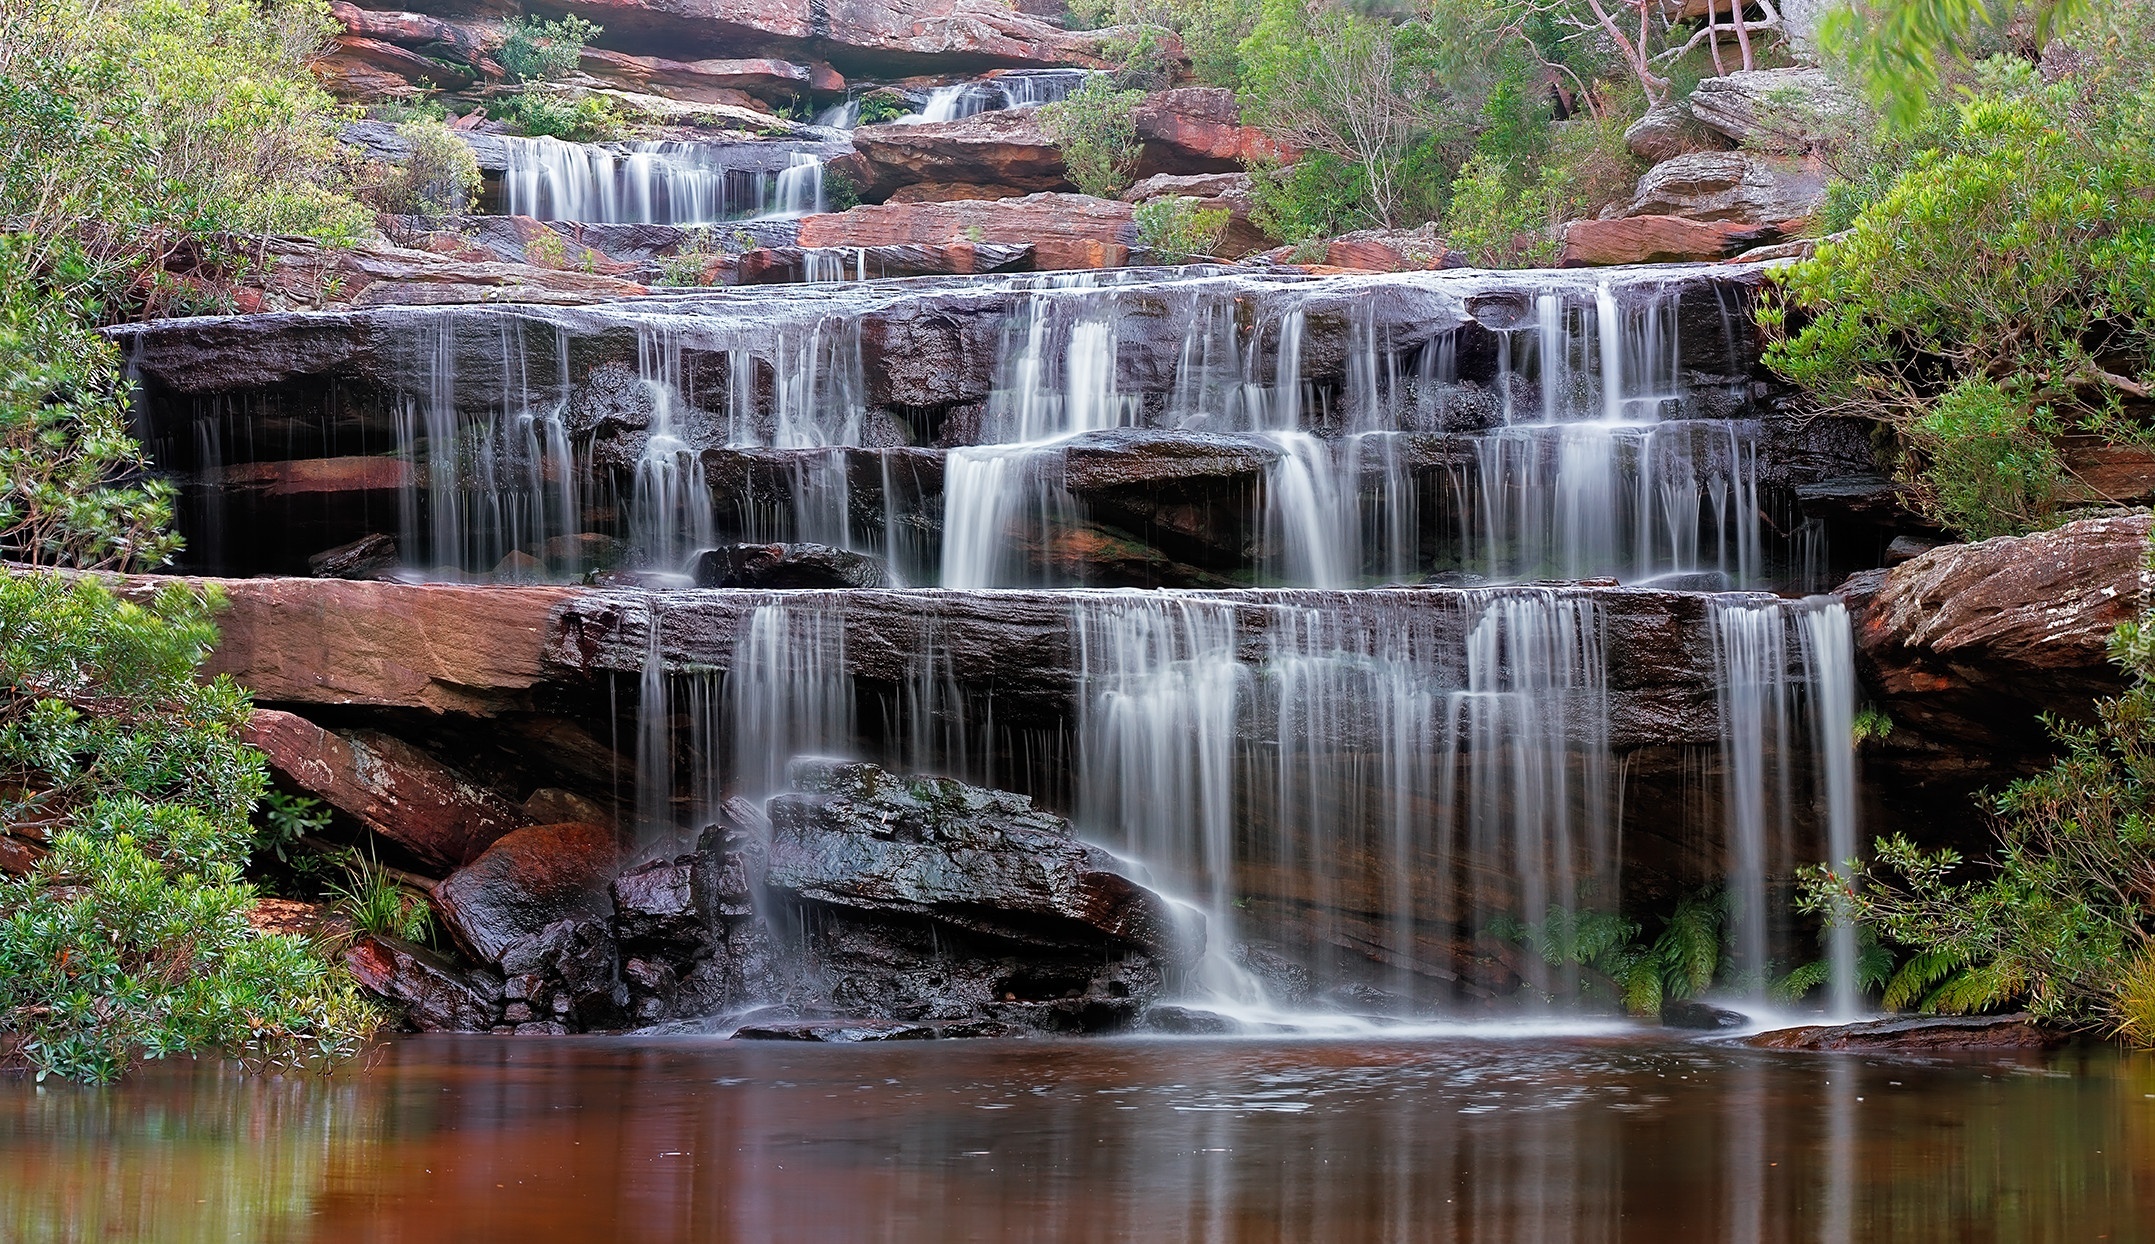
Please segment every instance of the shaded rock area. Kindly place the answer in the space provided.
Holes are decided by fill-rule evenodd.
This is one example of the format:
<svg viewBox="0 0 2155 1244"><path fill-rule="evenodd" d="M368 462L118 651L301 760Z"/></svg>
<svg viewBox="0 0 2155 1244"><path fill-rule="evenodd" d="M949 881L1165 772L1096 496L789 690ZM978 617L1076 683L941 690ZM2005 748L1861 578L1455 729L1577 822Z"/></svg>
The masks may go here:
<svg viewBox="0 0 2155 1244"><path fill-rule="evenodd" d="M1867 766L1887 780L1871 783L1891 805L1928 822L1972 816L1972 793L2001 786L2048 763L2056 748L2038 719L2045 712L2076 723L2091 719L2095 699L2123 689L2123 674L2107 658L2108 635L2145 608L2150 517L2145 513L2080 520L2033 535L1934 548L1889 569L1860 574L1837 590L1852 610L1860 673L1893 725L1892 734L1866 747Z"/></svg>
<svg viewBox="0 0 2155 1244"><path fill-rule="evenodd" d="M889 575L879 558L819 544L742 545L707 550L698 556L691 573L698 588L808 589L868 588L885 586Z"/></svg>
<svg viewBox="0 0 2155 1244"><path fill-rule="evenodd" d="M346 956L363 985L401 1008L419 1030L580 1032L747 1013L742 1037L829 1042L1125 1029L1202 948L1202 929L1176 920L1166 901L1119 873L1106 853L1077 841L1067 821L1034 807L1025 797L930 777L900 778L864 763L796 760L790 789L761 807L734 800L727 824L706 830L693 853L645 861L615 875L613 833L591 826L548 826L516 832L433 889L434 906L461 945L488 967L466 971L435 952L388 938L365 938Z"/></svg>
<svg viewBox="0 0 2155 1244"><path fill-rule="evenodd" d="M1968 1050L2046 1049L2066 1043L2071 1035L2042 1025L2024 1013L1998 1016L1893 1018L1840 1025L1792 1028L1766 1032L1747 1039L1746 1045L1773 1050L1919 1054Z"/></svg>
<svg viewBox="0 0 2155 1244"><path fill-rule="evenodd" d="M1603 266L1716 261L1736 256L1746 250L1780 240L1783 234L1777 227L1730 221L1702 221L1676 215L1660 214L1577 221L1566 227L1559 263L1564 266Z"/></svg>

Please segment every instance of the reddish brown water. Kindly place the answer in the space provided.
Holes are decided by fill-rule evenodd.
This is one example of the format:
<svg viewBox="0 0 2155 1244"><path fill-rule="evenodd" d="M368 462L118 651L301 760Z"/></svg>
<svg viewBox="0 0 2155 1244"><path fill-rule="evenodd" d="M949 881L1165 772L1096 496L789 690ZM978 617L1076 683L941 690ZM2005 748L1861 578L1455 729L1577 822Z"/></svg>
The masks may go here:
<svg viewBox="0 0 2155 1244"><path fill-rule="evenodd" d="M10 1241L753 1241L2024 1240L2155 1240L2155 1060L2093 1048L2028 1059L1935 1061L1771 1054L1645 1037L1507 1040L962 1042L846 1047L613 1039L412 1039L386 1047L367 1068L324 1080L252 1081L212 1070L158 1069L116 1090L0 1082L0 1237Z"/></svg>

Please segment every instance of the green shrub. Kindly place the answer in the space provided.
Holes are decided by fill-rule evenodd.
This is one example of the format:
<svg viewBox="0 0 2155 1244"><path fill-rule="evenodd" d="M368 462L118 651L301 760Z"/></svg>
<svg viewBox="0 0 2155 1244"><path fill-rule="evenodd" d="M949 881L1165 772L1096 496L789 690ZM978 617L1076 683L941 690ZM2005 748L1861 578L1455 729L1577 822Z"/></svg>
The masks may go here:
<svg viewBox="0 0 2155 1244"><path fill-rule="evenodd" d="M388 171L376 196L377 205L385 212L416 217L430 221L465 214L474 208L483 179L475 156L469 146L440 122L414 121L398 126L398 135L409 148L408 158Z"/></svg>
<svg viewBox="0 0 2155 1244"><path fill-rule="evenodd" d="M2142 1045L2155 1044L2155 939L2147 920L2155 901L2155 792L2147 762L2155 750L2155 628L2147 616L2119 628L2110 641L2111 656L2133 680L2124 694L2098 702L2094 726L2047 723L2065 753L2049 770L2014 784L1993 802L2000 835L1998 856L1972 875L1956 851L1924 851L1898 835L1877 841L1875 862L1845 883L1824 867L1805 870L1803 908L1831 919L1854 919L1906 952L1907 958L1885 987L1885 1006L1962 1014L2021 1004L2046 1021L2070 1027L2106 1029Z"/></svg>
<svg viewBox="0 0 2155 1244"><path fill-rule="evenodd" d="M1042 124L1059 146L1069 179L1084 193L1111 199L1128 187L1142 152L1133 120L1134 109L1144 98L1143 92L1118 90L1104 77L1094 76L1066 99L1041 109Z"/></svg>
<svg viewBox="0 0 2155 1244"><path fill-rule="evenodd" d="M858 125L871 125L887 123L912 114L914 110L906 99L895 91L879 88L864 95L859 102Z"/></svg>
<svg viewBox="0 0 2155 1244"><path fill-rule="evenodd" d="M1366 171L1348 161L1323 152L1309 153L1288 166L1262 160L1252 167L1252 220L1270 236L1290 244L1333 237L1371 223L1362 206L1366 192Z"/></svg>
<svg viewBox="0 0 2155 1244"><path fill-rule="evenodd" d="M526 91L498 98L492 107L496 118L527 137L552 137L569 142L599 142L620 138L629 127L618 111L597 96L574 97L548 92Z"/></svg>
<svg viewBox="0 0 2155 1244"><path fill-rule="evenodd" d="M2074 429L2122 440L2147 436L2146 406L2155 383L2155 201L2144 192L2155 180L2155 94L2146 85L2066 80L2045 84L2020 71L1993 76L1994 88L1961 104L1950 140L1915 157L1889 191L1861 211L1848 233L1787 273L1784 301L1761 312L1773 340L1766 359L1826 413L1867 418L1891 426L1901 439L1903 473L1935 518L1968 536L2026 529L2048 515L2057 466L2041 440Z"/></svg>
<svg viewBox="0 0 2155 1244"><path fill-rule="evenodd" d="M318 1063L347 1056L376 1021L348 982L299 938L255 935L245 922L255 896L239 875L255 841L247 816L266 788L262 760L237 737L250 709L246 695L226 677L200 682L195 675L215 636L209 601L174 583L140 604L124 602L93 582L31 572L0 578L0 668L8 683L0 704L0 809L9 824L52 825L52 850L27 877L0 883L0 1033L20 1039L19 1054L43 1073L106 1081L141 1060L206 1050L277 1067Z"/></svg>
<svg viewBox="0 0 2155 1244"><path fill-rule="evenodd" d="M375 860L354 855L347 863L346 877L329 888L337 901L338 910L351 919L355 928L364 933L424 943L432 938L434 927L431 909L423 896L409 892L397 878Z"/></svg>
<svg viewBox="0 0 2155 1244"><path fill-rule="evenodd" d="M1558 905L1539 923L1530 925L1504 918L1492 923L1491 935L1526 946L1551 966L1574 966L1590 970L1615 1001L1634 1015L1657 1015L1665 1001L1692 998L1709 988L1722 967L1721 936L1726 906L1719 893L1705 891L1680 899L1664 919L1662 929L1651 942L1640 940L1642 925L1612 912L1576 911Z"/></svg>
<svg viewBox="0 0 2155 1244"><path fill-rule="evenodd" d="M550 21L514 15L505 22L503 42L497 53L497 59L510 79L516 82L550 81L566 77L577 69L584 47L604 31L599 26L572 15Z"/></svg>
<svg viewBox="0 0 2155 1244"><path fill-rule="evenodd" d="M1159 262L1174 264L1186 262L1195 256L1212 255L1227 227L1231 214L1227 208L1200 208L1196 199L1179 195L1169 195L1140 204L1132 213L1140 245L1148 248Z"/></svg>
<svg viewBox="0 0 2155 1244"><path fill-rule="evenodd" d="M1205 85L1229 87L1239 84L1242 68L1238 47L1259 18L1260 0L1072 0L1069 7L1074 27L1139 26L1176 31L1180 36L1194 77ZM1157 56L1158 36L1147 31L1137 37L1151 47L1142 49L1147 59ZM1125 61L1141 59L1131 53L1137 48L1120 48Z"/></svg>

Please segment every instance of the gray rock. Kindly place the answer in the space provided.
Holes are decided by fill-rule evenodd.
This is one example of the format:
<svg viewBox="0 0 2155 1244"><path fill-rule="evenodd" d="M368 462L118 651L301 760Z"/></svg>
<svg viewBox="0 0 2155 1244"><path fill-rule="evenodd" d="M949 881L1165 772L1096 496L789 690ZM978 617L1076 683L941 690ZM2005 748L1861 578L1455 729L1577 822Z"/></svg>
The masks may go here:
<svg viewBox="0 0 2155 1244"><path fill-rule="evenodd" d="M1750 1022L1747 1016L1740 1013L1693 1000L1670 1000L1663 1003L1660 1010L1660 1021L1664 1027L1692 1030L1713 1031L1741 1028Z"/></svg>
<svg viewBox="0 0 2155 1244"><path fill-rule="evenodd" d="M1863 112L1856 97L1821 68L1786 68L1744 71L1701 81L1688 102L1691 112L1703 125L1752 150L1800 155L1816 148L1822 139L1859 123Z"/></svg>
<svg viewBox="0 0 2155 1244"><path fill-rule="evenodd" d="M394 937L363 936L343 955L347 968L365 989L399 1006L410 1026L419 1031L486 1031L500 1021L503 1007L503 984L484 974L461 970L444 957L424 947Z"/></svg>
<svg viewBox="0 0 2155 1244"><path fill-rule="evenodd" d="M399 563L399 552L396 538L377 532L307 558L309 572L317 578L366 579L377 577L396 568Z"/></svg>
<svg viewBox="0 0 2155 1244"><path fill-rule="evenodd" d="M1723 221L1759 225L1780 223L1812 216L1824 202L1825 180L1822 171L1790 159L1766 158L1743 152L1708 151L1685 154L1661 162L1641 177L1633 202L1625 209L1625 215L1674 215L1702 221Z"/></svg>
<svg viewBox="0 0 2155 1244"><path fill-rule="evenodd" d="M696 559L692 572L697 586L711 588L806 589L873 588L886 586L890 579L881 558L820 544L795 543L762 545L738 544L703 551Z"/></svg>
<svg viewBox="0 0 2155 1244"><path fill-rule="evenodd" d="M1684 101L1671 101L1654 107L1625 130L1624 139L1629 150L1640 159L1657 163L1691 152L1715 149L1728 145L1726 137L1699 124Z"/></svg>

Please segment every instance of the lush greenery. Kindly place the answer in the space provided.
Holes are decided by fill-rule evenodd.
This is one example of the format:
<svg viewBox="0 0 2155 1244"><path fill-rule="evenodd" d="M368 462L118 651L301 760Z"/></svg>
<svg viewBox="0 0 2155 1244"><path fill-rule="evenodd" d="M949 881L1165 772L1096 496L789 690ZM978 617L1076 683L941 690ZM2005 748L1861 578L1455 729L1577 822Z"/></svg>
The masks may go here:
<svg viewBox="0 0 2155 1244"><path fill-rule="evenodd" d="M1217 246L1230 219L1230 212L1224 208L1202 208L1194 198L1178 195L1167 195L1140 205L1134 210L1133 217L1140 245L1147 247L1158 262L1183 263L1194 257L1210 254Z"/></svg>
<svg viewBox="0 0 2155 1244"><path fill-rule="evenodd" d="M17 1054L45 1072L98 1080L114 1078L137 1061L204 1049L281 1066L343 1057L370 1030L373 1013L312 946L291 936L257 936L246 923L256 896L240 877L255 838L247 816L265 789L262 759L237 739L249 702L227 678L199 682L195 673L214 638L209 602L174 584L139 604L122 601L96 583L33 573L0 578L0 669L9 681L0 705L0 809L11 826L43 826L51 850L28 877L0 883L0 1032L20 1039Z"/></svg>
<svg viewBox="0 0 2155 1244"><path fill-rule="evenodd" d="M1707 990L1723 966L1722 939L1726 900L1717 892L1707 891L1683 897L1662 920L1662 929L1650 940L1642 939L1642 924L1613 912L1555 907L1537 924L1499 919L1490 930L1494 936L1525 946L1553 968L1584 970L1585 994L1601 993L1635 1015L1658 1015L1665 1002L1693 998Z"/></svg>
<svg viewBox="0 0 2155 1244"><path fill-rule="evenodd" d="M2002 841L1991 867L1972 871L1953 850L1925 851L1899 836L1879 840L1874 863L1845 884L1821 868L1807 874L1805 907L1828 918L1857 920L1907 955L1883 991L1886 1006L1965 1014L2019 1003L2044 1020L2071 1027L2103 1029L2143 1045L2155 1045L2155 625L2147 618L2121 626L2111 640L2111 657L2133 677L2128 691L2099 703L2097 723L2087 727L2050 723L2064 754L2051 769L2015 784L1994 801Z"/></svg>
<svg viewBox="0 0 2155 1244"><path fill-rule="evenodd" d="M431 220L464 214L473 208L481 183L481 173L471 148L439 121L409 121L399 126L398 133L409 149L407 160L389 170L378 191L377 205L385 212Z"/></svg>
<svg viewBox="0 0 2155 1244"><path fill-rule="evenodd" d="M585 46L602 33L603 28L572 15L549 21L514 15L504 23L502 44L495 55L511 81L524 82L558 80L576 71Z"/></svg>
<svg viewBox="0 0 2155 1244"><path fill-rule="evenodd" d="M2065 480L2052 438L2067 432L2094 433L2114 441L2144 440L2155 369L2155 198L2155 94L2143 72L2155 59L2111 54L2047 83L2025 65L1993 64L1973 78L1972 94L1938 107L1922 128L1935 143L1906 153L1905 168L1855 215L1851 229L1789 275L1785 305L1767 312L1767 325L1781 334L1767 358L1825 413L1873 419L1893 431L1904 477L1919 505L1940 524L1972 538L2025 530L2048 521Z"/></svg>
<svg viewBox="0 0 2155 1244"><path fill-rule="evenodd" d="M1112 198L1128 187L1142 152L1133 118L1134 108L1145 97L1141 91L1119 89L1109 78L1095 75L1063 101L1042 108L1042 122L1059 146L1069 179L1084 193Z"/></svg>

